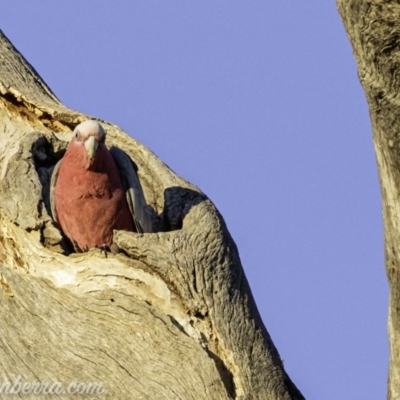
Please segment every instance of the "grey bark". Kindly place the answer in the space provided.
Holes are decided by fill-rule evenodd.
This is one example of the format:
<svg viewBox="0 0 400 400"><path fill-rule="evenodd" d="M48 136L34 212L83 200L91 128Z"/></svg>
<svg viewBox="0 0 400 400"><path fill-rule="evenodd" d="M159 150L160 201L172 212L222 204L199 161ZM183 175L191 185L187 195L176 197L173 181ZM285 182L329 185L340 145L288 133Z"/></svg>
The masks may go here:
<svg viewBox="0 0 400 400"><path fill-rule="evenodd" d="M48 197L51 170L64 152L74 127L80 122L90 117L65 107L0 31L0 296L1 312L0 335L0 382L15 380L19 375L22 381L59 381L66 386L71 382L102 382L106 399L304 399L285 372L278 353L260 317L241 265L237 249L221 216L208 198L197 188L174 173L148 149L113 124L101 121L107 133L107 144L121 148L135 161L148 204L153 208L156 233L138 234L116 231L114 241L123 250L122 254L105 256L97 249L81 254L66 254L62 234L51 221ZM69 398L62 395L51 398Z"/></svg>
<svg viewBox="0 0 400 400"><path fill-rule="evenodd" d="M338 7L353 48L355 58L357 62L359 77L367 98L373 130L373 137L382 194L385 237L385 256L386 270L390 287L389 317L388 324L390 347L390 362L388 386L388 399L400 399L400 189L400 50L400 5L398 1L378 0L337 0Z"/></svg>

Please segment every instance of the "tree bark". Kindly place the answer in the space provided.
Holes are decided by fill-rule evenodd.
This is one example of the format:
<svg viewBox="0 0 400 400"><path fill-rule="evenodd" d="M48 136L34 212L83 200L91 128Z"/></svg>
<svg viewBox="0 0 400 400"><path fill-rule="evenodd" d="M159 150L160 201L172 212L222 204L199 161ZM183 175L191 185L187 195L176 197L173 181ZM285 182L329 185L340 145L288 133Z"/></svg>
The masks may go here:
<svg viewBox="0 0 400 400"><path fill-rule="evenodd" d="M61 382L66 389L71 382L101 382L107 399L304 399L286 373L278 353L260 317L241 265L237 249L221 216L208 198L197 188L174 173L147 148L130 137L115 125L101 121L107 133L107 144L122 148L134 161L149 205L153 208L156 233L140 234L116 231L113 238L123 253L106 257L99 250L67 255L62 234L52 222L48 200L50 175L55 163L62 157L75 126L89 117L62 105L35 71L0 31L0 290L2 317L0 328L0 383L16 381L18 376L22 382ZM51 398L69 398L66 393ZM93 396L81 394L80 399Z"/></svg>
<svg viewBox="0 0 400 400"><path fill-rule="evenodd" d="M390 287L389 319L388 324L391 357L390 364L388 386L388 399L400 399L400 193L399 189L400 179L400 26L400 5L398 1L382 0L337 0L338 7L353 48L358 67L359 77L367 98L373 130L373 137L382 193L385 236L385 256L386 270Z"/></svg>

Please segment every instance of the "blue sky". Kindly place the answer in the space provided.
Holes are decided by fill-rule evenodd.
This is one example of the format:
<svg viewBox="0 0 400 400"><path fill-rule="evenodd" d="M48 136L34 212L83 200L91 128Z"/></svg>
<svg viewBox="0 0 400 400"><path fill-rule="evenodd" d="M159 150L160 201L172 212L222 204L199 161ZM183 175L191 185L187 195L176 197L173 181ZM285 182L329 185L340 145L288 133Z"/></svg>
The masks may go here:
<svg viewBox="0 0 400 400"><path fill-rule="evenodd" d="M280 2L224 0L193 2L180 0L168 1L97 0L41 1L3 0L0 5L1 29L35 68L60 99L69 107L115 123L152 150L177 173L195 184L210 197L222 214L239 249L242 262L264 321L284 360L289 374L308 400L376 399L385 397L389 355L386 329L388 288L384 267L381 201L367 105L359 81L350 45L333 1Z"/></svg>

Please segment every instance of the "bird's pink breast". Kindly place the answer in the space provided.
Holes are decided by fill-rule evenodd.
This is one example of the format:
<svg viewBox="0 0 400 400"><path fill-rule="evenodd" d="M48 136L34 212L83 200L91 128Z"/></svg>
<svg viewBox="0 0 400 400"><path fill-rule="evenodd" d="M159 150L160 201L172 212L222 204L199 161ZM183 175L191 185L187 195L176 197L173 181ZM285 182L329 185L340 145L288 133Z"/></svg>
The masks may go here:
<svg viewBox="0 0 400 400"><path fill-rule="evenodd" d="M114 229L133 231L132 217L127 204L125 194L115 162L104 145L98 149L96 156L99 161L95 167L96 171L85 169L82 164L83 156L80 148L68 149L60 167L55 190L55 202L58 219L62 229L71 241L75 242L81 250L89 249L98 246L104 245L111 246Z"/></svg>

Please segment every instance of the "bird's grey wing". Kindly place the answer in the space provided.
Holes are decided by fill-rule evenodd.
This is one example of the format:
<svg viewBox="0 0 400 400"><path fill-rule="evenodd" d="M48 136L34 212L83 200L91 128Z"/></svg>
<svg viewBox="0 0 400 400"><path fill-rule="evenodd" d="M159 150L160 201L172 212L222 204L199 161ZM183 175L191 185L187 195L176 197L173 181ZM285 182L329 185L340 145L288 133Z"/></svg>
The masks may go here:
<svg viewBox="0 0 400 400"><path fill-rule="evenodd" d="M127 154L117 147L111 147L110 152L113 158L116 163L120 173L126 193L128 203L138 233L149 233L153 232L152 223L149 207L146 202L144 194L138 177L132 161Z"/></svg>
<svg viewBox="0 0 400 400"><path fill-rule="evenodd" d="M51 211L53 219L56 223L59 223L57 216L55 204L55 189L57 182L58 174L62 159L57 162L57 163L54 168L51 176L50 185L50 203Z"/></svg>

